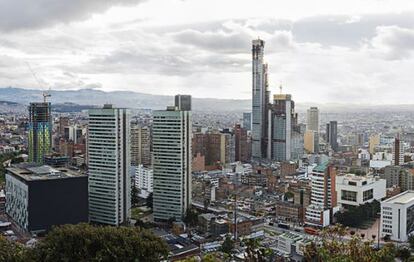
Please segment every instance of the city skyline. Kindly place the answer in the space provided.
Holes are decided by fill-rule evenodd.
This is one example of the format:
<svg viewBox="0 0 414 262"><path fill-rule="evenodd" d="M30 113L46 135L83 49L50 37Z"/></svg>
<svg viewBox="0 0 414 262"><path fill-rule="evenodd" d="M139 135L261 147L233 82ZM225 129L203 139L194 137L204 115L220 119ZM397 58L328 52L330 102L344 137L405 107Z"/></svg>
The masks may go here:
<svg viewBox="0 0 414 262"><path fill-rule="evenodd" d="M293 95L298 103L332 103L407 104L414 100L409 93L412 81L411 70L414 60L412 56L414 37L413 3L406 1L367 1L363 3L349 2L318 1L308 4L298 1L288 2L262 1L261 5L255 5L252 1L236 2L232 0L221 3L218 11L218 1L174 1L162 4L166 11L171 4L176 12L159 11L160 0L142 1L107 1L105 5L92 1L80 4L62 1L59 5L47 5L23 15L15 15L21 5L31 5L23 0L0 4L0 32L0 50L3 54L0 66L0 87L47 88L58 90L93 88L106 91L125 90L146 93L172 95L178 93L186 93L198 97L250 99L251 89L250 41L259 37L267 42L265 63L269 64L269 89L274 93L278 93L278 86L282 83L285 92ZM34 79L29 67L33 69L40 83ZM300 3L304 8L293 8Z"/></svg>

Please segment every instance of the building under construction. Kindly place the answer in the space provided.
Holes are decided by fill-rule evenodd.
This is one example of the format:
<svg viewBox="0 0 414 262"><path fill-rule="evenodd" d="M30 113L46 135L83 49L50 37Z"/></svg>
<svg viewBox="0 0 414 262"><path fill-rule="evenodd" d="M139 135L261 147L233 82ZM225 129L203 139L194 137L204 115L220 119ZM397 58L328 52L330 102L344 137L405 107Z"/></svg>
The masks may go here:
<svg viewBox="0 0 414 262"><path fill-rule="evenodd" d="M28 141L29 161L38 163L42 164L44 160L44 156L51 153L52 141L52 125L51 106L51 102L46 102L46 98L44 102L36 102L30 103L29 110L29 123L28 128L29 132L28 137Z"/></svg>

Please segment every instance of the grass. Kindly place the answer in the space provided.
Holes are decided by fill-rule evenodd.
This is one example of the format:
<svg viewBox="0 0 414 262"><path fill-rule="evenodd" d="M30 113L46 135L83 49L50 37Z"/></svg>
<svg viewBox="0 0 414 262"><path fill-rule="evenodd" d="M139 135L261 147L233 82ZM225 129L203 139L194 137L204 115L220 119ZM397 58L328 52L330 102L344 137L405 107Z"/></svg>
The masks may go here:
<svg viewBox="0 0 414 262"><path fill-rule="evenodd" d="M136 208L131 208L131 218L135 220L139 220L144 217L148 215L150 212L147 211L147 212L142 211L139 207L134 207Z"/></svg>

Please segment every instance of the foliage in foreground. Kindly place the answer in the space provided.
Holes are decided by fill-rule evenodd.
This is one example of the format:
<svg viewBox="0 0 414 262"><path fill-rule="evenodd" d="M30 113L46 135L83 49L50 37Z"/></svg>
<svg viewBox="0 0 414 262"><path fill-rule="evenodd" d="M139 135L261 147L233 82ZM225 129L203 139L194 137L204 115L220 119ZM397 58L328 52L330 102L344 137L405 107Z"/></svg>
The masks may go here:
<svg viewBox="0 0 414 262"><path fill-rule="evenodd" d="M96 227L86 224L81 224L77 225L67 225L55 228L42 240L33 248L26 248L18 244L12 243L4 239L0 239L0 261L43 261L45 262L74 261L159 261L166 258L168 254L168 246L160 239L148 231L139 228L121 227Z"/></svg>
<svg viewBox="0 0 414 262"><path fill-rule="evenodd" d="M377 217L378 212L380 212L380 202L376 200L372 201L374 202L368 203L355 207L350 207L347 211L343 212L337 212L335 215L337 222L343 225L351 227L359 227L368 221Z"/></svg>
<svg viewBox="0 0 414 262"><path fill-rule="evenodd" d="M379 250L375 250L373 247L373 241L364 240L360 237L355 235L346 240L344 238L347 233L346 228L338 224L333 227L324 230L321 235L322 239L321 245L317 245L313 242L305 248L305 253L306 261L322 262L334 262L338 261L345 262L390 262L395 260L396 254L396 249L394 245L390 243L387 244Z"/></svg>

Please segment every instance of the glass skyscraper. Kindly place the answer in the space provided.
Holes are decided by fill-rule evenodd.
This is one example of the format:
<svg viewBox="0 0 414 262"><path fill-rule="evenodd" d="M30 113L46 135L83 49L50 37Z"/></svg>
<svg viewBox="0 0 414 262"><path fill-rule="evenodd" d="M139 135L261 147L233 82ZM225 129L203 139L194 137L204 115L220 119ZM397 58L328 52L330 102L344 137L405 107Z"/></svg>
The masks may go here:
<svg viewBox="0 0 414 262"><path fill-rule="evenodd" d="M40 102L38 103L30 103L29 108L28 140L29 162L34 162L39 164L43 164L44 160L44 156L51 153L52 141L52 127L51 106L51 102Z"/></svg>

